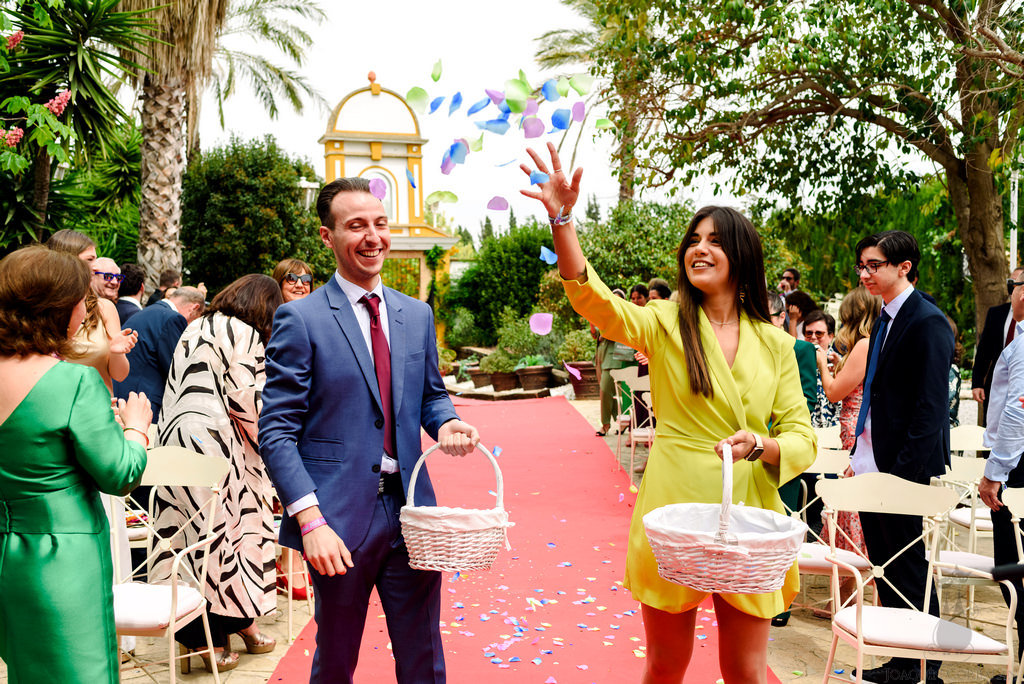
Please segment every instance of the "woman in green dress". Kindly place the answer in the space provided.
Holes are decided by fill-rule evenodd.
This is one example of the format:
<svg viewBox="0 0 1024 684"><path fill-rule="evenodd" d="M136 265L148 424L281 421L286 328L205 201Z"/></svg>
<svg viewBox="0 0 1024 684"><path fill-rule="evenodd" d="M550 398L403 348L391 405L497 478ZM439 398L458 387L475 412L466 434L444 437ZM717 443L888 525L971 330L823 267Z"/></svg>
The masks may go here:
<svg viewBox="0 0 1024 684"><path fill-rule="evenodd" d="M133 395L112 411L109 393L95 368L60 361L71 349L70 335L82 324L90 278L88 267L77 257L34 245L15 252L0 260L0 388L0 525L0 657L7 665L9 682L115 683L119 680L112 593L112 570L108 522L98 493L124 495L140 481L146 462L146 434L152 416L149 401L142 395Z"/></svg>

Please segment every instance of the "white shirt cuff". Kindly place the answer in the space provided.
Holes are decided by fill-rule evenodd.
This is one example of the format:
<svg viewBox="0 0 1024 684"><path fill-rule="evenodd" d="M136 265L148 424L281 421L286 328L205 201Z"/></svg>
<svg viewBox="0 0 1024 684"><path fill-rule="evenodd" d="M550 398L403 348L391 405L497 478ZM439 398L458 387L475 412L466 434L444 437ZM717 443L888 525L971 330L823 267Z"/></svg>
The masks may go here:
<svg viewBox="0 0 1024 684"><path fill-rule="evenodd" d="M292 503L286 506L286 511L288 515L294 517L297 513L310 507L319 505L315 492L311 492Z"/></svg>

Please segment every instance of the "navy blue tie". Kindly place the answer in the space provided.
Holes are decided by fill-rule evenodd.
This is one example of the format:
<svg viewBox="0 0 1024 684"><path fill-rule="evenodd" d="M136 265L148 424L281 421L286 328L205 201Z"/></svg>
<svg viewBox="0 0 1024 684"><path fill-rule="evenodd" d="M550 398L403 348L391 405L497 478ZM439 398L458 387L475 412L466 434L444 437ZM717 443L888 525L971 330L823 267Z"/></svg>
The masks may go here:
<svg viewBox="0 0 1024 684"><path fill-rule="evenodd" d="M877 340L871 351L863 385L863 398L856 426L855 436L859 436L863 431L870 406L871 388L874 376L877 368L880 351L885 341L886 332L891 316L883 309L880 316L880 323L876 334Z"/></svg>

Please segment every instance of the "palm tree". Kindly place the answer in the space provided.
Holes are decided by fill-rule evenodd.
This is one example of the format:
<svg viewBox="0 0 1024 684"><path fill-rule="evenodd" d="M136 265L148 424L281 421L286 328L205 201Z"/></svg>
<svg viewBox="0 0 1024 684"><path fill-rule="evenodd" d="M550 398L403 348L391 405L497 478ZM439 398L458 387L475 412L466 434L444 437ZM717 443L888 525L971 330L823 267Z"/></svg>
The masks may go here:
<svg viewBox="0 0 1024 684"><path fill-rule="evenodd" d="M215 65L224 32L233 26L233 7L237 16L252 17L262 14L266 21L247 24L258 28L257 37L264 37L285 50L293 60L301 65L303 54L301 47L309 44L309 37L287 22L275 21L273 13L279 10L298 13L302 17L322 18L323 12L300 3L281 0L174 0L121 0L121 6L130 10L151 10L149 16L155 20L162 43L156 45L135 75L135 82L142 92L142 123L143 141L138 262L146 270L149 283L155 285L158 274L166 268L181 269L180 220L180 202L182 178L186 163L186 141L189 136L196 140L200 99L205 88L217 78ZM219 90L221 101L233 92L234 75L240 71L251 79L254 73L265 79L254 81L257 94L265 104L278 92L283 92L294 103L289 93L311 90L300 77L283 69L277 69L277 78L283 78L283 91L270 84L274 69L252 67L250 62L236 59L224 74ZM292 41L281 41L286 34ZM276 115L276 105L270 113Z"/></svg>
<svg viewBox="0 0 1024 684"><path fill-rule="evenodd" d="M541 44L534 56L539 66L551 69L574 65L584 65L592 69L599 68L602 51L617 50L609 39L617 26L606 27L602 22L603 17L602 10L594 0L560 0L563 4L573 9L590 23L590 29L558 29L545 32L536 41ZM618 110L611 114L617 125L619 144L612 155L619 169L619 201L633 200L635 193L636 161L633 152L639 133L639 113L636 104L635 74L620 71L610 75L610 84L602 89L601 95L606 100L618 100ZM623 48L618 48L620 63L629 61Z"/></svg>

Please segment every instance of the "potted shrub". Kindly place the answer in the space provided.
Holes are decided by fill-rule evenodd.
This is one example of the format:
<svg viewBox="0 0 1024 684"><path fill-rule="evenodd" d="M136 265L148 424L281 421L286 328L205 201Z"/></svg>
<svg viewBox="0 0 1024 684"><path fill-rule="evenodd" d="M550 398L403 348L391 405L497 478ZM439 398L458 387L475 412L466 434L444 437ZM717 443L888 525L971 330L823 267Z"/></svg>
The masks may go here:
<svg viewBox="0 0 1024 684"><path fill-rule="evenodd" d="M559 348L557 354L557 361L579 371L581 376L578 380L571 372L570 379L577 399L598 399L600 395L599 379L597 369L593 361L596 351L596 342L587 330L582 329L572 331L566 335L564 342Z"/></svg>
<svg viewBox="0 0 1024 684"><path fill-rule="evenodd" d="M473 354L460 362L457 378L460 383L470 379L472 380L475 388L485 387L491 384L490 374L480 368L480 362L479 357L475 354Z"/></svg>
<svg viewBox="0 0 1024 684"><path fill-rule="evenodd" d="M491 384L496 392L506 391L514 389L518 386L518 379L514 371L516 363L507 352L500 348L480 361L480 370L490 374Z"/></svg>
<svg viewBox="0 0 1024 684"><path fill-rule="evenodd" d="M451 375L455 367L456 351L442 347L440 343L437 343L438 363L440 372L442 376Z"/></svg>
<svg viewBox="0 0 1024 684"><path fill-rule="evenodd" d="M521 358L515 366L515 372L523 389L530 391L543 389L547 387L551 377L552 366L545 357L538 355L528 355Z"/></svg>

